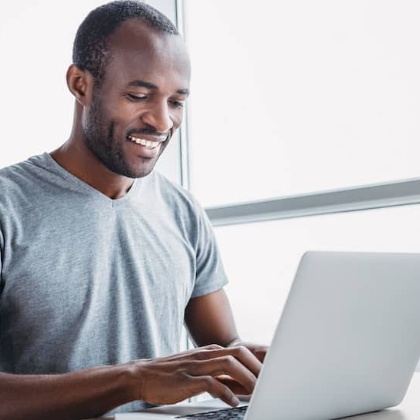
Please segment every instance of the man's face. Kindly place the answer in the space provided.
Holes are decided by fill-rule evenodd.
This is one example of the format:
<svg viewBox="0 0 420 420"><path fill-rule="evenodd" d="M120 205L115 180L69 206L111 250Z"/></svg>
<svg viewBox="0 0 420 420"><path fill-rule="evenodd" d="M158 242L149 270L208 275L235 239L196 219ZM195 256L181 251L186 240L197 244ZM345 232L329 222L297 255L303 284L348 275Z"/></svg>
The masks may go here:
<svg viewBox="0 0 420 420"><path fill-rule="evenodd" d="M190 68L189 60L185 45L181 37L160 32L141 25L135 19L123 24L111 38L109 51L112 56L105 70L105 75L100 87L94 87L91 103L84 109L82 125L86 145L102 164L115 173L132 178L144 177L151 172L170 139L182 122L185 102L189 92Z"/></svg>

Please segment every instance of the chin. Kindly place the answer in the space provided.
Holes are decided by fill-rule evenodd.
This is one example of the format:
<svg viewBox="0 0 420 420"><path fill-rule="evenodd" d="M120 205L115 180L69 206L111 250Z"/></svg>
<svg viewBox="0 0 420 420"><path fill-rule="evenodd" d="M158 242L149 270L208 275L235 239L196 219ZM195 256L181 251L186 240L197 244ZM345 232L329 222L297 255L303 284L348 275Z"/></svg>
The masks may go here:
<svg viewBox="0 0 420 420"><path fill-rule="evenodd" d="M135 175L131 177L136 178L142 178L147 176L153 171L154 167L154 166L150 168L141 168L140 170L134 171L133 170L133 175Z"/></svg>

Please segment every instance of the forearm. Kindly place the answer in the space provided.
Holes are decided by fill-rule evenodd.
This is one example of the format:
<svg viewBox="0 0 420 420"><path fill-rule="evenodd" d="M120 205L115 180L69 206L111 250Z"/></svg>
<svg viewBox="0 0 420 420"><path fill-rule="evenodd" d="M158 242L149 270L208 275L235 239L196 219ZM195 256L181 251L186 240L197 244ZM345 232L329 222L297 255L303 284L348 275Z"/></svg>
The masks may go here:
<svg viewBox="0 0 420 420"><path fill-rule="evenodd" d="M114 408L130 401L141 400L157 405L177 403L193 396L207 392L228 404L236 406L239 402L235 394L251 394L262 365L249 350L243 347L224 348L216 345L211 345L168 356L151 359L139 359L126 364L88 369L61 375L16 375L0 373L0 420L80 420L99 416ZM221 371L230 380L226 385L220 378Z"/></svg>
<svg viewBox="0 0 420 420"><path fill-rule="evenodd" d="M130 387L130 365L119 365L94 368L66 374L56 375L19 375L0 373L0 420L41 419L77 420L100 416L108 411L133 399L132 385Z"/></svg>
<svg viewBox="0 0 420 420"><path fill-rule="evenodd" d="M197 346L216 344L226 347L235 340L239 340L238 334L229 302L225 293L222 289L218 291L198 298L191 299L185 311L185 319L188 330L191 337Z"/></svg>
<svg viewBox="0 0 420 420"><path fill-rule="evenodd" d="M238 334L235 324L232 312L227 296L223 290L218 291L201 297L191 299L185 311L185 320L191 337L197 346L201 346L215 343L224 347L229 347L242 346L246 347L262 362L267 351L267 346L242 341Z"/></svg>

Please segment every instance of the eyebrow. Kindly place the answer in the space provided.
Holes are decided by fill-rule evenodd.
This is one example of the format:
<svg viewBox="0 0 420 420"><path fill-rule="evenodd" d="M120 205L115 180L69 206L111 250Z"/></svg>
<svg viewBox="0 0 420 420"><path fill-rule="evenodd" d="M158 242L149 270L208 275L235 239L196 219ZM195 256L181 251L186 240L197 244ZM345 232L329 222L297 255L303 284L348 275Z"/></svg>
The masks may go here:
<svg viewBox="0 0 420 420"><path fill-rule="evenodd" d="M135 81L131 81L128 86L139 87L144 87L148 89L154 90L158 89L158 86L152 83L141 80L133 80ZM189 89L185 88L184 89L180 89L176 91L178 94L185 95L189 95L190 92Z"/></svg>

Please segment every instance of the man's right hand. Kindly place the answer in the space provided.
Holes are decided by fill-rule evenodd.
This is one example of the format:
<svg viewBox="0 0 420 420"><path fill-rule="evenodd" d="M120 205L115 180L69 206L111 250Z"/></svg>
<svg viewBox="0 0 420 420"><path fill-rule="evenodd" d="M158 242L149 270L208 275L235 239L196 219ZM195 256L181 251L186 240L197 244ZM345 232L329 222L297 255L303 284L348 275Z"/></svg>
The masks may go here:
<svg viewBox="0 0 420 420"><path fill-rule="evenodd" d="M152 404L169 404L179 402L196 395L206 392L232 406L236 406L239 402L237 395L248 395L252 393L262 364L247 348L242 346L225 348L217 345L209 345L169 356L150 359L142 359L130 363L135 392L134 399L139 399Z"/></svg>

